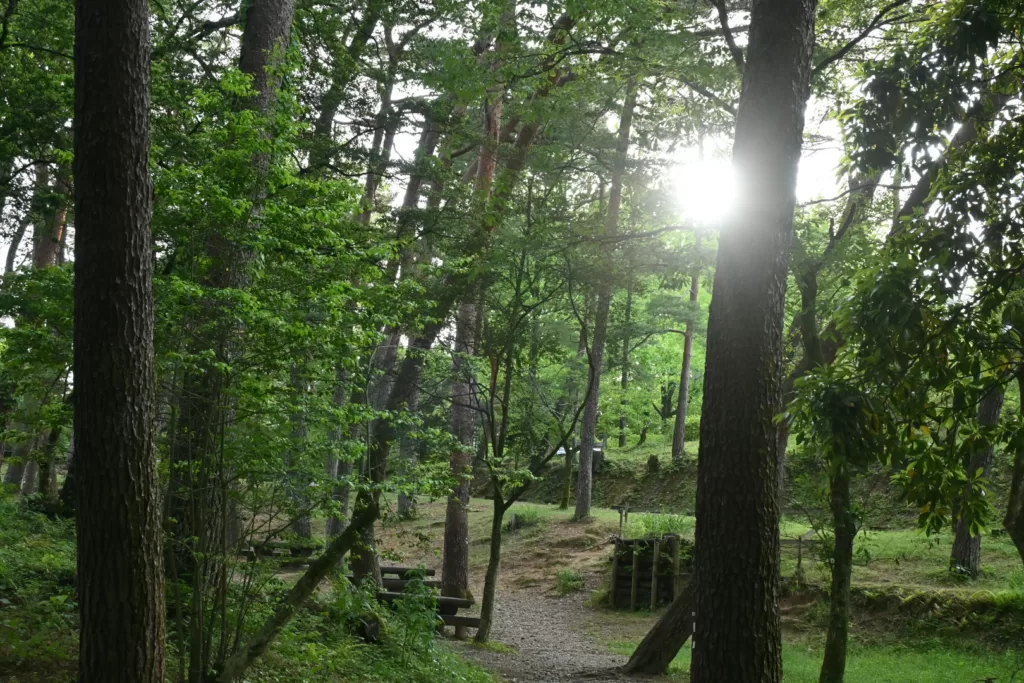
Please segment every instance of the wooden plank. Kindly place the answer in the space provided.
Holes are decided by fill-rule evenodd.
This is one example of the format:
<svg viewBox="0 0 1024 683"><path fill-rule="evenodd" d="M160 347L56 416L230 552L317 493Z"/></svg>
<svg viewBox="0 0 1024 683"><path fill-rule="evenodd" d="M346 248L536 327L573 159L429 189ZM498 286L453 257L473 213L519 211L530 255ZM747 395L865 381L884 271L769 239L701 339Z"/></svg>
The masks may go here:
<svg viewBox="0 0 1024 683"><path fill-rule="evenodd" d="M444 606L460 608L467 608L472 607L475 603L472 599L467 599L443 596L439 596L435 598L440 606ZM405 599L409 597L408 595L403 593L382 591L377 593L377 599L382 602L388 602Z"/></svg>
<svg viewBox="0 0 1024 683"><path fill-rule="evenodd" d="M400 592L406 588L412 580L386 577L382 577L383 588L387 591L396 591ZM437 588L441 588L441 581L434 579L425 579L421 581L426 587Z"/></svg>
<svg viewBox="0 0 1024 683"><path fill-rule="evenodd" d="M680 552L681 544L679 536L672 536L670 540L670 551L672 558L672 583L671 600L674 601L681 593L682 587L680 584L680 569L681 563Z"/></svg>
<svg viewBox="0 0 1024 683"><path fill-rule="evenodd" d="M620 540L617 537L614 542L613 549L612 576L612 584L613 588L610 592L609 599L611 608L615 608L616 604L616 591L613 589L617 582L618 576L618 557Z"/></svg>
<svg viewBox="0 0 1024 683"><path fill-rule="evenodd" d="M396 575L400 578L406 578L407 574L420 572L427 576L435 576L436 570L431 568L405 567L401 566L380 566L381 574Z"/></svg>
<svg viewBox="0 0 1024 683"><path fill-rule="evenodd" d="M479 628L481 619L477 617L454 615L441 615L441 618L444 624L450 626L459 626L471 628Z"/></svg>
<svg viewBox="0 0 1024 683"><path fill-rule="evenodd" d="M632 560L632 582L630 604L630 610L634 612L637 608L637 602L639 583L639 564L640 558L639 545L639 541L634 541L632 548L633 555Z"/></svg>
<svg viewBox="0 0 1024 683"><path fill-rule="evenodd" d="M657 606L658 571L658 562L660 550L660 541L655 540L653 547L653 558L651 574L651 583L650 606L651 612L655 610Z"/></svg>

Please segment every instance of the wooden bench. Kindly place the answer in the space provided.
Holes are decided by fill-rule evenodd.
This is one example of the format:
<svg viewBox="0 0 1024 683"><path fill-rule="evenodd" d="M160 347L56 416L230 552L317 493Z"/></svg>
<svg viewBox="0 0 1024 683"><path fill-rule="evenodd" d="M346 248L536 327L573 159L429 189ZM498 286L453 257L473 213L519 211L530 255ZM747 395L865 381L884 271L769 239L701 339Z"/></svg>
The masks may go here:
<svg viewBox="0 0 1024 683"><path fill-rule="evenodd" d="M443 625L456 627L479 628L481 618L467 615L458 615L459 609L468 609L474 606L475 601L471 599L445 596L436 596L438 616ZM409 596L402 591L411 583L410 579L403 578L399 579L382 578L385 590L377 593L377 601L390 605ZM421 571L428 576L432 576L437 573L432 569L425 570L400 567L381 567L382 574L395 574L407 577L412 571ZM432 588L440 588L441 581L435 580L423 580L423 584Z"/></svg>

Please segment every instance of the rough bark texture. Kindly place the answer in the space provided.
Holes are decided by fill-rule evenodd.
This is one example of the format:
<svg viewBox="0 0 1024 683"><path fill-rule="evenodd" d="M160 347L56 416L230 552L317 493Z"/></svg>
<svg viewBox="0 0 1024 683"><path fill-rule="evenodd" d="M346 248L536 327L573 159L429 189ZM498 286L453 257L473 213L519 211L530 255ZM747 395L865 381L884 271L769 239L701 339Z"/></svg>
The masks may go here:
<svg viewBox="0 0 1024 683"><path fill-rule="evenodd" d="M629 382L630 337L633 296L632 282L627 287L627 297L624 315L624 332L622 346L620 385L621 393L618 444L620 448L625 448L627 440L626 432L628 423L626 415L626 408L628 404L627 397Z"/></svg>
<svg viewBox="0 0 1024 683"><path fill-rule="evenodd" d="M499 496L495 495L493 502L493 506L490 543L489 548L489 559L485 575L484 592L479 626L474 639L476 643L484 643L488 641L493 623L493 613L495 601L496 588L500 567L503 517L506 509Z"/></svg>
<svg viewBox="0 0 1024 683"><path fill-rule="evenodd" d="M819 683L843 683L848 647L850 595L854 543L857 532L857 522L850 496L850 474L845 464L830 475L830 508L832 513L835 538L833 552L829 623Z"/></svg>
<svg viewBox="0 0 1024 683"><path fill-rule="evenodd" d="M329 441L332 445L326 460L325 467L330 480L343 480L339 483L334 483L332 490L332 498L339 508L338 512L328 518L326 528L327 537L331 539L340 535L345 529L351 487L345 480L352 474L352 461L347 459L339 460L337 449L345 437L346 429L340 424L332 427L329 433ZM348 401L347 387L349 380L348 374L343 365L339 362L335 367L335 383L333 395L333 405L335 409L342 409Z"/></svg>
<svg viewBox="0 0 1024 683"><path fill-rule="evenodd" d="M149 174L149 14L146 0L111 3L98 0L76 0L74 165L76 231L74 345L74 436L79 484L78 547L78 594L80 621L79 683L163 683L165 674L164 583L155 451L155 422L151 218L152 187Z"/></svg>
<svg viewBox="0 0 1024 683"><path fill-rule="evenodd" d="M21 491L22 495L26 496L35 494L38 488L39 464L36 460L29 460L25 468Z"/></svg>
<svg viewBox="0 0 1024 683"><path fill-rule="evenodd" d="M1008 498L1007 512L1004 518L1004 526L1017 549L1022 561L1024 561L1024 449L1019 449L1015 454L1011 485ZM1024 396L1024 372L1018 375L1018 387Z"/></svg>
<svg viewBox="0 0 1024 683"><path fill-rule="evenodd" d="M698 476L696 537L701 549L696 558L697 620L690 681L697 683L732 681L775 683L781 679L781 637L778 612L779 590L779 549L777 485L778 443L774 418L781 406L782 327L795 201L796 172L801 152L804 111L808 95L816 2L812 0L754 0L752 11L748 57L737 118L734 163L739 179L738 203L721 234L709 323Z"/></svg>
<svg viewBox="0 0 1024 683"><path fill-rule="evenodd" d="M460 305L457 322L452 388L451 429L460 444L452 452L450 459L451 474L457 479L447 504L443 551L442 595L453 597L467 597L469 593L469 535L468 512L473 445L477 424L470 357L474 354L478 307L474 303L465 302ZM465 628L456 628L456 634L464 638Z"/></svg>
<svg viewBox="0 0 1024 683"><path fill-rule="evenodd" d="M951 570L966 574L973 578L977 577L980 571L981 553L981 535L972 535L969 522L962 518L957 521L954 541L951 553L950 566ZM999 425L1004 399L1004 391L1000 384L989 390L983 397L979 405L977 418L980 426L993 428ZM992 443L974 453L968 465L968 476L973 478L980 469L984 478L989 478L994 449Z"/></svg>
<svg viewBox="0 0 1024 683"><path fill-rule="evenodd" d="M672 448L671 453L673 460L681 460L685 453L685 428L689 405L689 398L691 390L693 345L697 327L688 321L685 330L684 350L679 387L678 404L674 424ZM699 274L692 276L689 300L695 307L699 300L700 286ZM698 235L696 247L700 248L700 240Z"/></svg>
<svg viewBox="0 0 1024 683"><path fill-rule="evenodd" d="M696 606L694 585L691 580L637 647L622 670L627 674L660 675L667 674L669 666L685 643L692 635L694 612Z"/></svg>
<svg viewBox="0 0 1024 683"><path fill-rule="evenodd" d="M612 290L611 283L604 278L599 286L596 318L592 337L590 357L590 371L593 377L589 399L584 411L581 429L579 471L577 480L574 519L583 520L590 517L592 498L593 474L592 470L593 450L596 440L600 386ZM620 213L623 183L625 176L633 116L637 100L638 80L634 75L627 83L625 96L620 118L609 199L608 212L605 231L608 236L617 234Z"/></svg>

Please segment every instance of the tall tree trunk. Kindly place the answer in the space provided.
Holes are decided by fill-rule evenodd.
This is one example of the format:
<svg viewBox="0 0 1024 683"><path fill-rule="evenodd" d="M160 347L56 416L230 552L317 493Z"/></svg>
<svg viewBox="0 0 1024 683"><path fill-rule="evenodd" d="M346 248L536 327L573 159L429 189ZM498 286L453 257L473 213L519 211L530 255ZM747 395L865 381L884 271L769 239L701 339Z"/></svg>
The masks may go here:
<svg viewBox="0 0 1024 683"><path fill-rule="evenodd" d="M25 468L21 491L23 496L27 496L35 494L38 488L39 466L38 460L29 460Z"/></svg>
<svg viewBox="0 0 1024 683"><path fill-rule="evenodd" d="M830 474L830 508L832 513L835 538L832 560L832 574L829 623L819 683L842 683L844 679L848 645L850 590L854 545L857 529L857 521L850 496L850 473L846 463L840 463L835 471Z"/></svg>
<svg viewBox="0 0 1024 683"><path fill-rule="evenodd" d="M500 496L495 492L492 509L492 515L491 534L489 546L489 559L485 575L484 592L481 610L480 624L474 639L478 643L484 643L488 641L493 623L493 616L497 583L500 569L503 517L507 509Z"/></svg>
<svg viewBox="0 0 1024 683"><path fill-rule="evenodd" d="M620 410L618 444L620 448L624 448L627 442L626 433L627 423L626 410L628 405L627 394L629 382L629 371L631 319L633 299L632 281L627 284L627 297L624 315L624 331L622 345L620 387L622 394L620 401Z"/></svg>
<svg viewBox="0 0 1024 683"><path fill-rule="evenodd" d="M678 402L674 426L672 448L671 454L674 461L681 461L685 454L685 428L688 415L689 401L691 390L693 345L697 326L691 321L687 321L684 340L684 350L679 387ZM694 314L699 303L700 285L699 274L694 274L691 281L689 300L694 309L690 314ZM699 250L701 243L700 236L698 232L695 248Z"/></svg>
<svg viewBox="0 0 1024 683"><path fill-rule="evenodd" d="M4 480L4 484L21 490L29 460L35 442L33 438L29 437L14 446L8 460L8 468L5 474Z"/></svg>
<svg viewBox="0 0 1024 683"><path fill-rule="evenodd" d="M1014 456L1014 461L1006 514L1004 518L1004 526L1018 551L1023 563L1024 561L1024 448L1018 448ZM1024 397L1024 371L1019 371L1017 376L1020 395Z"/></svg>
<svg viewBox="0 0 1024 683"><path fill-rule="evenodd" d="M590 355L590 370L593 384L582 420L579 468L576 490L576 501L574 517L578 522L590 517L593 476L592 465L597 426L600 385L612 290L610 282L605 277L599 285L597 309ZM623 107L621 111L609 198L608 213L605 230L607 236L615 235L618 231L623 182L625 177L633 116L635 108L639 83L638 77L632 75L627 83Z"/></svg>
<svg viewBox="0 0 1024 683"><path fill-rule="evenodd" d="M224 396L226 378L219 365L231 363L237 351L231 340L238 334L232 316L225 316L216 304L210 302L203 314L211 321L227 320L197 342L200 351L215 350L216 362L186 374L182 394L188 398L181 407L171 456L172 472L168 511L175 524L174 535L178 541L174 558L179 576L187 579L197 572L197 555L212 558L226 550L233 534L221 522L224 516L219 513L228 494L227 482L231 478L216 454L220 433L229 407ZM252 78L252 94L238 102L238 107L266 116L272 113L276 105L281 63L289 46L295 0L254 0L247 4L239 60L240 71ZM212 264L203 284L214 289L243 289L248 287L250 266L254 256L244 244L248 233L258 229L259 219L266 196L266 180L272 161L268 153L258 152L252 159L251 193L252 207L241 224L228 226L208 236L203 247ZM203 674L193 668L189 676L194 679ZM228 519L229 528L235 526L235 519Z"/></svg>
<svg viewBox="0 0 1024 683"><path fill-rule="evenodd" d="M573 438L565 446L565 453L562 488L562 493L559 507L562 511L568 509L572 492L572 474L574 459L574 453L577 445L574 431ZM578 388L575 371L568 373L566 394L570 397L572 405L578 405ZM580 366L582 359L585 355L588 342L586 335L586 325L581 325L576 356L576 366Z"/></svg>
<svg viewBox="0 0 1024 683"><path fill-rule="evenodd" d="M152 240L150 228L152 188L149 172L149 14L146 0L111 3L100 0L76 0L74 163L75 199L74 434L78 476L77 558L80 617L79 682L84 683L163 683L165 675L165 616L163 559L155 449L155 367L153 341Z"/></svg>
<svg viewBox="0 0 1024 683"><path fill-rule="evenodd" d="M477 432L476 405L472 374L472 357L476 352L477 304L464 301L459 307L453 369L451 423L452 432L459 444L453 449L450 460L450 471L456 482L447 504L443 550L442 595L452 597L469 597L469 537L468 510L474 438ZM465 637L465 629L456 627L456 637Z"/></svg>
<svg viewBox="0 0 1024 683"><path fill-rule="evenodd" d="M350 459L338 459L340 444L344 440L346 431L341 424L334 424L328 434L329 450L325 465L329 480L346 480L352 473L352 463ZM332 539L338 536L344 531L348 510L349 497L351 488L347 481L332 484L332 499L338 507L338 512L328 518L326 528L327 539ZM335 368L335 382L332 400L334 409L339 410L347 404L349 376L342 363L336 363Z"/></svg>
<svg viewBox="0 0 1024 683"><path fill-rule="evenodd" d="M710 315L698 471L696 556L697 620L691 674L692 683L731 681L778 683L782 673L779 615L779 511L777 497L777 436L774 419L781 406L782 327L795 202L796 175L801 152L804 111L809 91L816 2L812 0L753 0L748 54L736 124L734 164L739 177L739 201L721 234Z"/></svg>
<svg viewBox="0 0 1024 683"><path fill-rule="evenodd" d="M950 565L951 570L965 573L972 578L976 578L980 572L981 550L981 535L972 535L969 521L962 517L957 521L954 541L951 554ZM980 402L977 419L979 426L993 428L999 425L1004 399L1004 390L1000 384L989 389ZM973 454L968 465L967 476L973 478L980 469L982 477L989 478L994 448L991 443L984 448L980 449ZM965 497L969 493L965 490Z"/></svg>

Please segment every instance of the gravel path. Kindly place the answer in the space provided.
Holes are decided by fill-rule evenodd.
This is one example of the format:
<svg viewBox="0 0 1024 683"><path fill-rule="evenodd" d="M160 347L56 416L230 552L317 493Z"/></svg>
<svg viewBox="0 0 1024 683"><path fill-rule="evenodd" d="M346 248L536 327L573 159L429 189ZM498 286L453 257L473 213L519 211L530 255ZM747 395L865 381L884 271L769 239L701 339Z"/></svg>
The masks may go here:
<svg viewBox="0 0 1024 683"><path fill-rule="evenodd" d="M580 631L588 621L588 609L584 604L585 596L553 597L528 591L506 590L498 594L492 640L517 648L515 653L502 653L461 644L456 645L465 657L498 674L509 683L565 683L571 681L587 681L591 683L620 683L628 679L616 674L613 669L625 663L627 658L611 654Z"/></svg>

